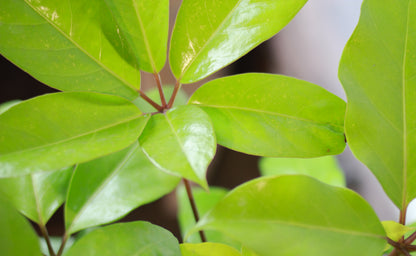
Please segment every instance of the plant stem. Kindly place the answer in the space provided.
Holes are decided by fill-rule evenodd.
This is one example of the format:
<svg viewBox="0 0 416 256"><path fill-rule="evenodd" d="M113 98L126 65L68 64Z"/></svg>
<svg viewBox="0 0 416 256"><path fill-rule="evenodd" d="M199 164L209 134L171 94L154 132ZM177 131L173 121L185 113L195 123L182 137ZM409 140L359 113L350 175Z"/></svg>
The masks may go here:
<svg viewBox="0 0 416 256"><path fill-rule="evenodd" d="M141 97L150 104L156 109L160 112L163 112L164 108L158 104L148 97L145 93L140 90L138 91Z"/></svg>
<svg viewBox="0 0 416 256"><path fill-rule="evenodd" d="M190 184L190 183L187 179L183 179L183 181L185 185L187 193L191 206L194 216L196 222L200 221L199 220L199 216L198 212L194 198L192 194L192 190ZM202 242L207 242L207 240L205 234L203 230L200 230L199 233L200 237Z"/></svg>
<svg viewBox="0 0 416 256"><path fill-rule="evenodd" d="M47 245L50 256L56 256L56 255L51 244L47 230L45 226L46 225L40 224L38 224L39 227L43 237L44 237Z"/></svg>
<svg viewBox="0 0 416 256"><path fill-rule="evenodd" d="M171 108L173 105L174 101L181 86L180 82L179 81L178 79L175 84L174 90L167 106L167 108Z"/></svg>
<svg viewBox="0 0 416 256"><path fill-rule="evenodd" d="M405 243L411 245L409 244L413 244L411 243L416 240L416 232L415 232L409 236L405 241Z"/></svg>
<svg viewBox="0 0 416 256"><path fill-rule="evenodd" d="M67 241L69 237L67 233L65 233L62 240L61 247L60 247L57 255L55 256L61 256L65 247Z"/></svg>
<svg viewBox="0 0 416 256"><path fill-rule="evenodd" d="M167 105L166 102L164 94L162 87L162 85L159 73L153 73L158 89L161 101L162 107L162 108L166 108Z"/></svg>
<svg viewBox="0 0 416 256"><path fill-rule="evenodd" d="M399 221L400 224L405 225L406 219L406 217L407 207L403 208L405 209L400 210L400 214Z"/></svg>

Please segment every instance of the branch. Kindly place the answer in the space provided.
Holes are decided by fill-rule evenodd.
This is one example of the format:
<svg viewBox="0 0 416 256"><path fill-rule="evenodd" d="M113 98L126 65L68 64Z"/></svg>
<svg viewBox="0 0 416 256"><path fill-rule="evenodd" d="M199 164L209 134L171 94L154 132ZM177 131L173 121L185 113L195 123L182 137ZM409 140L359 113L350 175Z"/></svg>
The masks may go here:
<svg viewBox="0 0 416 256"><path fill-rule="evenodd" d="M160 75L157 73L153 73L158 89L161 101L162 107L163 108L165 108L167 106L164 94L162 87L161 78L160 80Z"/></svg>
<svg viewBox="0 0 416 256"><path fill-rule="evenodd" d="M192 190L189 182L187 179L183 179L183 181L185 185L188 197L191 205L195 220L197 223L199 220L199 216L194 198L192 194ZM199 233L200 237L202 242L207 242L207 240L205 234L203 230L200 230Z"/></svg>
<svg viewBox="0 0 416 256"><path fill-rule="evenodd" d="M47 245L50 256L56 256L56 255L51 244L51 241L50 241L48 233L46 228L45 225L38 224L39 227L43 237L44 237L45 240Z"/></svg>

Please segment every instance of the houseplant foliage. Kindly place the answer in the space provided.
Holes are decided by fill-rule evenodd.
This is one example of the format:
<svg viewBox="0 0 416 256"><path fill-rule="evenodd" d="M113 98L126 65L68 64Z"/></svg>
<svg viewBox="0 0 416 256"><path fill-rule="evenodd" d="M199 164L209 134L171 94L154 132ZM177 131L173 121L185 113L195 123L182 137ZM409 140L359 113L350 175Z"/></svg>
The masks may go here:
<svg viewBox="0 0 416 256"><path fill-rule="evenodd" d="M234 61L281 30L305 4L307 0L232 0L223 2L183 0L171 37L168 43L169 1L84 0L0 0L0 53L38 80L63 92L44 95L21 102L8 103L0 108L0 211L1 215L0 250L8 255L213 255L346 255L382 255L387 243L393 246L389 255L410 255L416 235L405 224L406 206L416 195L414 163L416 121L416 0L364 0L359 24L347 45L340 66L340 79L347 93L348 104L314 84L285 76L258 73L224 77L207 83L198 89L184 105L177 100L182 84L196 82ZM205 176L207 167L214 157L217 143L241 152L266 157L308 158L340 154L345 146L345 135L354 153L377 177L388 195L401 211L400 220L382 224L366 201L348 189L327 184L302 174L280 174L250 181L229 192L215 189L211 195ZM182 244L168 231L156 225L140 221L98 227L80 238L73 236L79 231L116 221L135 208L159 198L175 189L182 178L191 207L181 206L181 216L188 216L191 208L197 224L183 224L188 231ZM65 232L59 250L53 248L45 225L58 207L64 203ZM168 60L177 81L168 96L158 73ZM152 73L157 84L156 93L147 94L140 89L140 71ZM37 224L49 251L42 252L31 226L18 212ZM205 190L195 203L189 181L193 181ZM193 233L198 232L202 241L206 241L204 229L210 230L214 241L200 244ZM198 205L205 207L203 217L198 221ZM72 246L64 246L74 238Z"/></svg>

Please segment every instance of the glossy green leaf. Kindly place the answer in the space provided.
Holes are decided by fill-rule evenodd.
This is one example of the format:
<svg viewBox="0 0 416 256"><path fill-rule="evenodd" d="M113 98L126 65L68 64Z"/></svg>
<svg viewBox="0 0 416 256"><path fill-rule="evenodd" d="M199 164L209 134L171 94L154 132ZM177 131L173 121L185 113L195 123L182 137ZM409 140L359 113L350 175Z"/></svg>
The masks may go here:
<svg viewBox="0 0 416 256"><path fill-rule="evenodd" d="M216 147L216 143L214 131L210 120L205 112L194 106L180 106L170 110L163 114L157 114L152 116L139 139L141 145L144 151L149 158L156 166L165 171L193 181L207 189L206 172L209 164L215 155Z"/></svg>
<svg viewBox="0 0 416 256"><path fill-rule="evenodd" d="M120 36L120 29L111 17L110 11L102 0L73 0L65 1L43 0L2 0L0 14L0 53L37 79L50 86L65 91L90 91L108 93L122 96L131 99L137 98L138 94L135 88L140 88L140 73L130 47Z"/></svg>
<svg viewBox="0 0 416 256"><path fill-rule="evenodd" d="M335 157L331 156L324 156L326 157L312 158L307 159L293 158L260 158L259 165L260 173L264 176L288 174L301 174L308 175L317 179L325 183L336 186L345 187L346 183L344 175L342 170L339 166Z"/></svg>
<svg viewBox="0 0 416 256"><path fill-rule="evenodd" d="M255 0L249 1L245 0L211 1L205 1L183 0L176 21L172 36L170 48L170 63L174 76L183 83L194 82L203 78L236 60L262 42L270 38L284 27L295 15L308 0Z"/></svg>
<svg viewBox="0 0 416 256"><path fill-rule="evenodd" d="M179 245L175 237L168 231L158 226L142 221L136 221L138 222L121 223L94 230L81 238L63 255L66 256L77 256L81 255L98 256L133 256L146 256L150 255L155 256L181 256Z"/></svg>
<svg viewBox="0 0 416 256"><path fill-rule="evenodd" d="M150 113L158 111L141 97L140 97L136 99L132 102L144 113ZM186 105L189 98L187 94L184 91L180 89L177 94L175 100L173 104L173 107L184 105ZM145 92L147 96L160 105L161 105L160 95L159 94L158 88L153 87L153 88ZM172 95L175 86L171 86L167 85L162 87L166 99L170 99Z"/></svg>
<svg viewBox="0 0 416 256"><path fill-rule="evenodd" d="M192 210L185 188L182 186L177 190L178 204L178 219L180 228L182 235L184 241L188 243L201 243L201 239L198 233L194 233L187 236L188 232L195 226L195 219ZM198 211L199 215L202 216L212 209L227 193L227 190L222 188L210 186L209 191L206 191L200 188L193 188L192 191L193 195ZM208 241L213 242L222 243L230 245L236 248L240 247L239 243L236 242L227 237L223 234L219 232L211 230L207 230L205 233Z"/></svg>
<svg viewBox="0 0 416 256"><path fill-rule="evenodd" d="M134 0L105 0L113 16L121 30L120 36L131 46L139 68L150 73L157 73L162 69L166 61L168 32L169 24L169 0L154 0L150 1Z"/></svg>
<svg viewBox="0 0 416 256"><path fill-rule="evenodd" d="M120 97L95 93L77 92L69 92L44 95L21 103L0 115L0 177L17 176L42 171L55 170L86 161L123 149L135 141L149 118L143 115L135 105Z"/></svg>
<svg viewBox="0 0 416 256"><path fill-rule="evenodd" d="M0 251L1 255L14 256L42 256L37 235L36 234L28 221L15 210L11 204L0 197L0 244Z"/></svg>
<svg viewBox="0 0 416 256"><path fill-rule="evenodd" d="M282 256L288 255L331 256L349 256L353 255L378 256L382 254L386 241L383 227L369 204L354 192L346 189L327 185L307 176L299 175L287 175L275 177L263 177L244 184L231 191L213 210L203 217L197 225L199 229L220 231L238 241L261 256L275 256L277 251Z"/></svg>
<svg viewBox="0 0 416 256"><path fill-rule="evenodd" d="M392 1L365 0L362 6L361 17L356 29L344 50L339 70L339 76L347 95L348 103L346 118L346 135L350 148L358 159L368 166L380 182L388 196L400 209L404 210L410 201L416 197L416 142L416 16L416 0Z"/></svg>
<svg viewBox="0 0 416 256"><path fill-rule="evenodd" d="M78 165L71 182L65 207L65 225L68 233L73 233L85 228L95 226L113 221L122 217L134 209L140 206L155 200L172 191L177 185L180 179L176 176L170 175L157 169L147 158L142 151L137 141L131 146L119 152L82 164Z"/></svg>
<svg viewBox="0 0 416 256"><path fill-rule="evenodd" d="M223 244L217 243L208 242L206 243L192 244L188 243L182 244L180 246L182 256L213 256L211 255L220 256L241 256L241 253L235 249L229 246Z"/></svg>
<svg viewBox="0 0 416 256"><path fill-rule="evenodd" d="M237 151L255 155L277 157L313 157L338 154L342 152L345 146L343 127L345 108L345 102L322 88L308 82L284 76L267 74L251 73L222 78L211 81L199 88L192 96L188 103L197 105L207 112L213 122L219 144Z"/></svg>
<svg viewBox="0 0 416 256"><path fill-rule="evenodd" d="M40 225L44 226L57 209L61 206L65 199L70 178L71 178L74 168L70 167L62 170L46 172L36 173L18 177L6 178L0 179L0 193L4 194L22 214Z"/></svg>
<svg viewBox="0 0 416 256"><path fill-rule="evenodd" d="M399 239L409 232L414 232L416 229L416 227L413 227L405 226L401 224L394 221L383 221L382 223L386 233L387 237L388 237L394 241L399 241Z"/></svg>
<svg viewBox="0 0 416 256"><path fill-rule="evenodd" d="M0 104L0 114L4 113L6 111L15 105L21 102L20 100L13 100L11 101L10 101Z"/></svg>

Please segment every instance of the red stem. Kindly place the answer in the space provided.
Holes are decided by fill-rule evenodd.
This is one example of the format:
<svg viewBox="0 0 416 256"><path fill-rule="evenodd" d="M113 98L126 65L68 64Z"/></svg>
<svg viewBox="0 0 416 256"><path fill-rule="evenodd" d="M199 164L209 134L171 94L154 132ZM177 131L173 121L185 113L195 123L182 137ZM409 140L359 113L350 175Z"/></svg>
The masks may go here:
<svg viewBox="0 0 416 256"><path fill-rule="evenodd" d="M175 84L175 87L171 97L167 106L168 109L172 107L175 99L179 90L181 86L180 82L179 81L178 79Z"/></svg>
<svg viewBox="0 0 416 256"><path fill-rule="evenodd" d="M161 76L157 73L153 73L158 89L161 101L162 107L163 108L165 108L167 106L165 97L163 92L162 85L160 77Z"/></svg>
<svg viewBox="0 0 416 256"><path fill-rule="evenodd" d="M200 221L199 220L199 216L198 212L194 198L192 194L192 190L189 182L187 179L183 179L187 193L191 206L194 216L196 222ZM205 234L203 230L200 230L199 233L200 237L202 242L207 242L207 240Z"/></svg>
<svg viewBox="0 0 416 256"><path fill-rule="evenodd" d="M145 93L140 90L139 89L139 93L142 98L150 104L156 109L160 112L163 112L164 108L158 104L148 97Z"/></svg>

